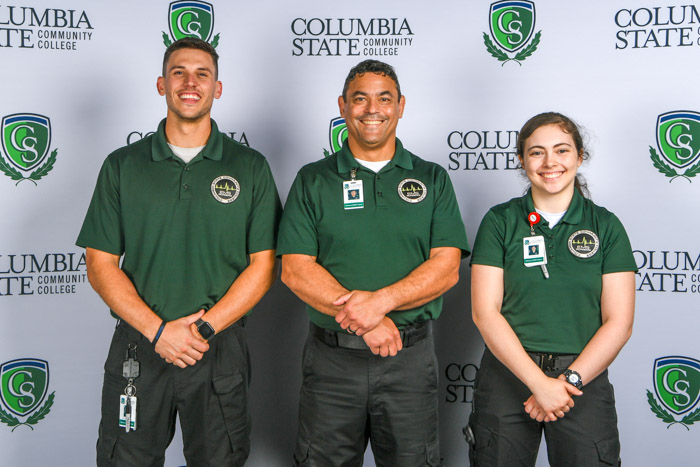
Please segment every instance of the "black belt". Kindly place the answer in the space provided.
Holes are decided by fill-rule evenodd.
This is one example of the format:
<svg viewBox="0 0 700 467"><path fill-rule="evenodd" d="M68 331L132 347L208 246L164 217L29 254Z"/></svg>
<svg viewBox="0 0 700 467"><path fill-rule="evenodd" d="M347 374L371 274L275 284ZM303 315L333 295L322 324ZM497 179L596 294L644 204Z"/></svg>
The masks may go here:
<svg viewBox="0 0 700 467"><path fill-rule="evenodd" d="M363 338L357 335L351 334L346 331L338 332L325 329L318 326L310 322L310 331L314 336L317 339L332 347L337 347L360 350L367 350L368 348ZM432 334L432 326L430 321L426 321L405 326L399 330L404 348L412 346Z"/></svg>
<svg viewBox="0 0 700 467"><path fill-rule="evenodd" d="M539 367L544 371L554 372L555 371L564 370L568 368L578 356L577 354L564 354L562 355L533 352L528 352L528 354Z"/></svg>

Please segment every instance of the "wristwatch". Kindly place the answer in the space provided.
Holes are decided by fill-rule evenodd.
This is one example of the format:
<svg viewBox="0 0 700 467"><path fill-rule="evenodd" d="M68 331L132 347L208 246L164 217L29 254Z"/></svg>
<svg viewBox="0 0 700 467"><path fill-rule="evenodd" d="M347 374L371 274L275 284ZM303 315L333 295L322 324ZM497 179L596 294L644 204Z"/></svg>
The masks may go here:
<svg viewBox="0 0 700 467"><path fill-rule="evenodd" d="M211 325L207 322L200 318L195 323L198 331L205 340L209 340L215 333L215 331Z"/></svg>
<svg viewBox="0 0 700 467"><path fill-rule="evenodd" d="M568 383L574 386L579 389L583 386L581 377L579 373L573 370L567 369L564 373L565 379Z"/></svg>

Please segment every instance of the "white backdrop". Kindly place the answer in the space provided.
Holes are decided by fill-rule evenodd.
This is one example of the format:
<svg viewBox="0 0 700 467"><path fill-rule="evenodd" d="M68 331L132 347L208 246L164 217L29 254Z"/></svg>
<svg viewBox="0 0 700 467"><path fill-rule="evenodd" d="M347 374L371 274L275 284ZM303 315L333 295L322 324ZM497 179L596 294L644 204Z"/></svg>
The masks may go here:
<svg viewBox="0 0 700 467"><path fill-rule="evenodd" d="M283 200L299 167L320 158L329 147L329 122L338 115L336 100L349 68L367 57L384 60L396 67L407 104L397 132L407 149L449 169L471 242L485 212L493 205L522 194L526 184L515 168L514 143L517 129L532 115L547 110L562 111L587 128L593 157L583 168L594 200L617 214L628 230L639 268L635 333L610 370L616 393L624 464L646 466L695 463L700 420L693 424L700 387L697 344L700 249L697 245L700 176L694 176L700 142L696 113L700 112L700 97L693 85L700 66L700 4L637 0L616 2L536 1L533 28L507 23L527 38L522 49L506 53L490 29L490 2L436 1L415 6L399 0L339 2L312 0L285 2L262 0L248 3L213 1L213 33L207 34L206 14L200 9L200 26L189 25L217 42L224 93L212 112L221 129L266 154ZM115 322L86 281L82 250L74 246L102 161L109 152L152 131L166 111L155 86L165 48L163 31L172 38L167 17L171 2L10 1L0 7L0 83L4 92L0 184L0 364L15 362L0 369L0 448L3 466L93 465L103 364ZM302 346L308 323L302 304L278 281L257 308L247 328L254 366L251 391L254 425L249 466L289 465L294 447ZM469 267L464 263L459 284L446 295L445 310L436 327L440 380L442 455L448 466L467 464L467 448L460 432L471 410L472 382L484 346L469 317ZM657 117L670 112L679 114L671 142L685 159L677 160L663 139L657 141ZM682 357L665 390L655 360L668 356ZM167 455L166 466L184 465L178 433ZM23 166L16 150L22 145L36 149L38 157ZM498 56L510 58L527 49L531 54L516 61L501 62L486 49L484 34ZM27 370L35 359L48 362L48 379ZM39 115L50 121L50 142L37 122ZM12 390L30 392L20 407ZM14 133L18 121L30 128ZM671 169L686 177L665 177ZM12 380L17 369L28 371Z"/></svg>

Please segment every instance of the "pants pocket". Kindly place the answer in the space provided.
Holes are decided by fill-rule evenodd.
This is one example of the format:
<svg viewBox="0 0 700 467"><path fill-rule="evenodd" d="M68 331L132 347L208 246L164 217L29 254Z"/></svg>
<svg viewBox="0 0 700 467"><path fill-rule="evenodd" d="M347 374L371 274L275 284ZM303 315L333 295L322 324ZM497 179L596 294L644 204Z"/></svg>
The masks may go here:
<svg viewBox="0 0 700 467"><path fill-rule="evenodd" d="M600 465L609 465L616 466L620 465L620 460L619 456L620 450L620 445L618 436L612 437L596 441L595 444L598 455L600 461Z"/></svg>
<svg viewBox="0 0 700 467"><path fill-rule="evenodd" d="M241 457L244 459L248 457L250 446L250 417L248 409L248 401L247 386L242 375L238 372L233 374L223 375L213 378L213 388L219 402L232 450L236 458Z"/></svg>
<svg viewBox="0 0 700 467"><path fill-rule="evenodd" d="M426 445L426 449L425 456L426 454L425 462L427 466L432 467L439 467L443 465L440 457L439 446L439 442L440 441L436 440Z"/></svg>
<svg viewBox="0 0 700 467"><path fill-rule="evenodd" d="M293 460L294 461L293 465L296 467L302 467L308 465L309 452L310 448L310 441L307 440L300 437L298 437L294 455Z"/></svg>

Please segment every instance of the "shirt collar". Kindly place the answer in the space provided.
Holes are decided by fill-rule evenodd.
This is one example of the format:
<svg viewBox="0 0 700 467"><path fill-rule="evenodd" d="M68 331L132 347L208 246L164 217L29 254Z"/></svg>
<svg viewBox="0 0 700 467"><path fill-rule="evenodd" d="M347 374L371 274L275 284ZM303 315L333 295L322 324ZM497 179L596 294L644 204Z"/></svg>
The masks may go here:
<svg viewBox="0 0 700 467"><path fill-rule="evenodd" d="M580 223L583 215L583 203L584 199L577 189L574 189L574 194L570 205L560 223L566 223L574 225ZM531 188L529 188L525 196L525 202L523 206L524 210L524 215L527 220L528 213L535 212L534 202L532 198Z"/></svg>
<svg viewBox="0 0 700 467"><path fill-rule="evenodd" d="M349 172L353 168L357 169L362 167L357 161L351 151L346 138L341 149L337 154L337 168L339 173L344 173ZM396 145L395 152L390 162L383 170L388 170L387 167L397 166L409 170L413 169L412 159L410 153L404 149L400 140L397 138L395 139Z"/></svg>
<svg viewBox="0 0 700 467"><path fill-rule="evenodd" d="M206 145L202 150L193 160L197 160L203 157L213 160L221 160L223 147L223 136L218 130L218 126L212 118L211 123L211 132ZM167 142L165 134L165 127L166 119L163 119L159 124L158 128L152 140L152 159L157 162L175 157Z"/></svg>

